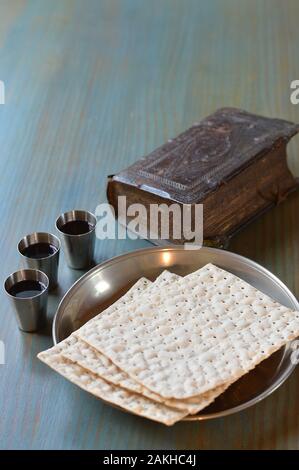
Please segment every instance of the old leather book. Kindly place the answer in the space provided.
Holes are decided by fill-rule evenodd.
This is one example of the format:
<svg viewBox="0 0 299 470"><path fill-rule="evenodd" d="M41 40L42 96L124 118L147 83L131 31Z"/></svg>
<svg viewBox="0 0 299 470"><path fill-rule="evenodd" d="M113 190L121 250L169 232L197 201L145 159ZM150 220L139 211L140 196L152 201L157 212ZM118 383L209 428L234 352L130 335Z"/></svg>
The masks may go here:
<svg viewBox="0 0 299 470"><path fill-rule="evenodd" d="M298 187L298 182L288 169L286 156L286 146L291 137L299 131L299 125L283 120L264 117L233 108L223 108L214 113L141 159L128 168L115 175L108 177L107 196L109 201L114 207L117 215L117 196L127 196L127 204L143 203L148 210L151 203L162 203L171 204L176 201L179 205L202 203L204 215L204 241L205 245L225 246L232 235L266 210L285 199L289 193ZM182 243L183 239L172 242Z"/></svg>

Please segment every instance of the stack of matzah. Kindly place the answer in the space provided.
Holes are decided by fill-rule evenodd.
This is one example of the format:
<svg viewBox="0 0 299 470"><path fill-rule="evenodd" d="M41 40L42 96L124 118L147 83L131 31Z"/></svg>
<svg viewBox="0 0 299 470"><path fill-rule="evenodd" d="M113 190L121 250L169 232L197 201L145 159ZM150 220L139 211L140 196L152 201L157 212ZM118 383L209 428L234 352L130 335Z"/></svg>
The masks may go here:
<svg viewBox="0 0 299 470"><path fill-rule="evenodd" d="M123 297L56 346L39 354L39 358L62 375L85 390L106 401L138 415L170 425L180 420L188 414L195 414L207 406L231 384L289 341L299 336L299 314L281 305L237 277L213 265L209 264L184 278L165 271L152 283L144 278L139 280Z"/></svg>

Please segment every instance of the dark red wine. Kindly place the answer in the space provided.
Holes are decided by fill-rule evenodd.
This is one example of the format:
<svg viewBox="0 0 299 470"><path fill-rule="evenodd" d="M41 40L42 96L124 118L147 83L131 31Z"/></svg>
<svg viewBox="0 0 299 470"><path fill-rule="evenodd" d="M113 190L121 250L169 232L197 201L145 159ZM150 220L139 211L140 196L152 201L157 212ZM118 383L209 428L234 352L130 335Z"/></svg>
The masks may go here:
<svg viewBox="0 0 299 470"><path fill-rule="evenodd" d="M22 251L22 254L27 257L30 258L38 259L45 258L52 255L56 253L57 249L55 246L49 243L39 242L41 243L36 243L24 248Z"/></svg>
<svg viewBox="0 0 299 470"><path fill-rule="evenodd" d="M82 221L76 220L78 221L70 221L64 224L60 229L62 232L71 235L80 235L86 233L87 233L93 229L93 225L91 224L87 221Z"/></svg>
<svg viewBox="0 0 299 470"><path fill-rule="evenodd" d="M28 298L33 297L39 294L45 290L45 285L38 281L34 280L23 280L13 285L9 291L10 295L20 298Z"/></svg>

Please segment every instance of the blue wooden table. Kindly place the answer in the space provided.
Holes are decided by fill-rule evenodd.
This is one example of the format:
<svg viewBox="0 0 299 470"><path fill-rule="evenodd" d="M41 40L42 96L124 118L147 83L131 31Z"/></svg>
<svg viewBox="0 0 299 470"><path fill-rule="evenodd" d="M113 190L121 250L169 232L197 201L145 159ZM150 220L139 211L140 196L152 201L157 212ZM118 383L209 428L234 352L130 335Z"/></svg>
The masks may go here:
<svg viewBox="0 0 299 470"><path fill-rule="evenodd" d="M105 201L105 176L123 168L222 105L235 106L266 115L299 121L299 107L290 103L290 81L299 78L299 5L297 0L56 0L0 0L0 78L5 84L6 105L0 105L0 138L1 270L2 280L19 266L16 245L20 237L33 231L54 231L55 217L63 211L74 208L84 208L94 211L97 203ZM10 306L2 292L0 338L5 344L5 364L0 366L0 448L5 449L110 449L195 448L200 449L299 448L299 370L273 395L258 405L239 414L216 421L201 423L182 423L169 428L118 411L93 398L52 372L36 359L36 354L52 344L51 335L19 333ZM298 222L299 194L294 194L281 206L271 211L239 235L232 243L230 249L255 259L280 276L293 291L299 295L299 233ZM111 241L97 241L96 258L98 262L123 252L149 245L146 241ZM49 320L53 317L59 299L81 273L68 270L62 257L60 267L60 288L50 297ZM290 148L289 166L299 175L298 138Z"/></svg>

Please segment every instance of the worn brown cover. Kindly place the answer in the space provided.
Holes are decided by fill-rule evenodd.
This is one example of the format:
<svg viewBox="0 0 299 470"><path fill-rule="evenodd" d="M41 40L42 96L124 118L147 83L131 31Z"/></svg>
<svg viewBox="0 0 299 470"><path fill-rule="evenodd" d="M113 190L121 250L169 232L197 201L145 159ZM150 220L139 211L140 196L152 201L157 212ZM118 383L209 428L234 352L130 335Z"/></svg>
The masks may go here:
<svg viewBox="0 0 299 470"><path fill-rule="evenodd" d="M233 108L222 108L160 147L125 170L109 178L108 185L108 200L115 205L114 184L117 184L117 194L126 194L126 188L130 188L128 194L132 195L132 189L135 188L137 198L146 192L146 201L151 193L153 202L157 202L157 198L163 202L186 204L204 203L213 195L217 201L217 193L220 187L227 184L232 185L230 195L234 194L234 181L241 173L246 171L247 178L254 176L251 183L255 185L258 192L263 192L263 181L264 175L254 172L254 166L257 161L263 159L263 172L266 168L267 162L271 160L271 164L267 171L273 174L274 186L282 182L282 188L278 188L273 197L266 195L264 207L257 207L256 213L244 214L243 220L237 220L234 228L230 222L226 235L223 231L218 238L229 236L243 225L275 203L298 186L298 182L293 177L287 168L285 148L289 139L299 131L299 125L283 120L264 117L252 114L245 111ZM208 237L217 239L217 233L212 232L207 226ZM278 157L270 157L275 151ZM269 174L266 193L269 189ZM217 215L216 204L214 210Z"/></svg>

